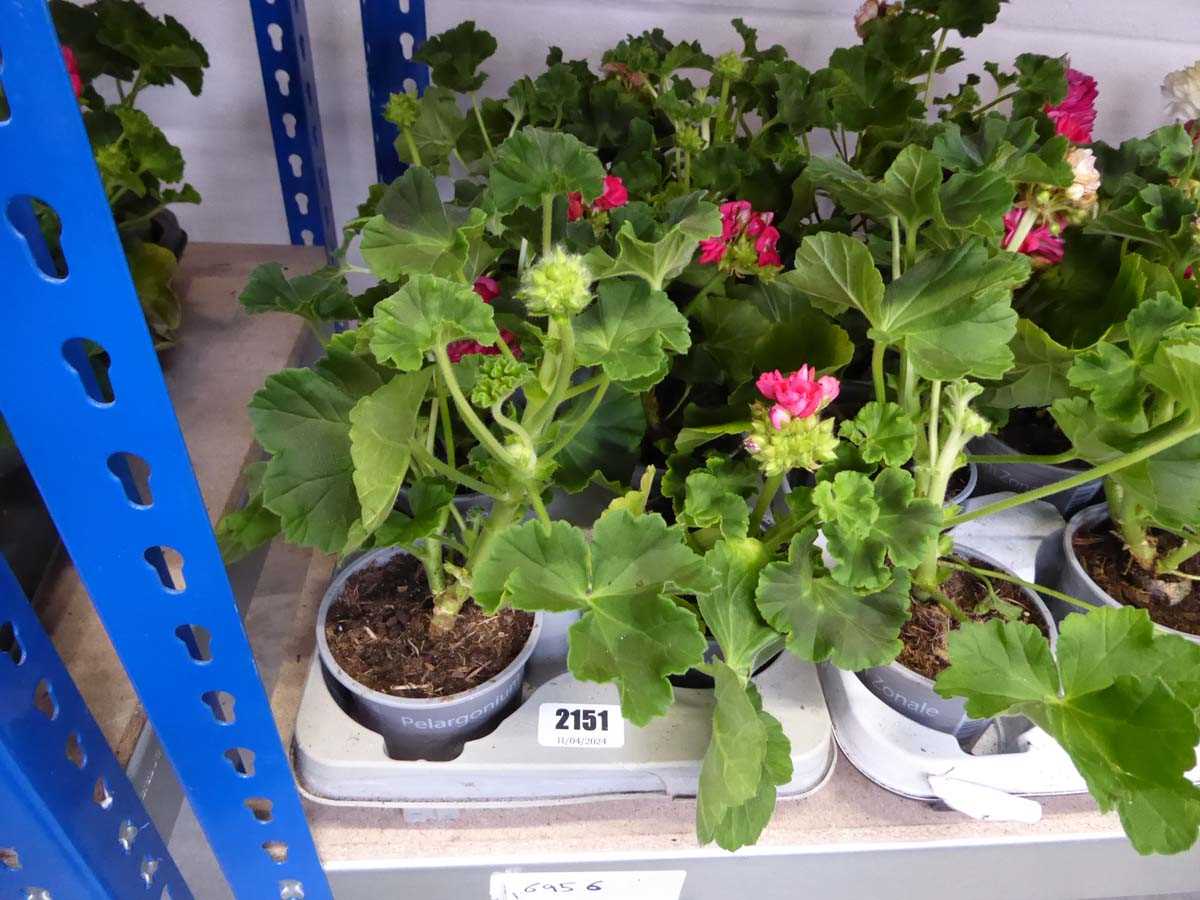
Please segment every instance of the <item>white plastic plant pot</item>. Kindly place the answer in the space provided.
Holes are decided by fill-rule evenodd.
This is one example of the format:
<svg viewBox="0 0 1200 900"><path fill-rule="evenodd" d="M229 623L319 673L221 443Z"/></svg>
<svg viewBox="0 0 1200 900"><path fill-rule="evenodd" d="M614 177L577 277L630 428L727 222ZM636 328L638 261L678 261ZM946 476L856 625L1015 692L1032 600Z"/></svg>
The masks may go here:
<svg viewBox="0 0 1200 900"><path fill-rule="evenodd" d="M886 666L875 667L856 673L861 681L873 695L901 714L929 728L953 736L961 743L969 743L982 734L991 723L992 719L973 719L965 712L965 701L961 698L944 698L937 694L932 680L895 661ZM980 551L956 542L955 551L958 556L980 560L986 565L1009 574L1016 574L1009 566ZM1051 645L1057 641L1057 630L1054 619L1040 597L1032 591L1022 587L1023 593L1040 614L1049 632Z"/></svg>
<svg viewBox="0 0 1200 900"><path fill-rule="evenodd" d="M1074 537L1081 528L1091 528L1109 518L1108 504L1098 504L1079 511L1070 520L1062 531L1061 546L1063 556L1058 587L1062 592L1093 604L1102 604L1115 607L1126 606L1106 592L1094 581L1083 567L1074 550ZM1051 598L1048 602L1053 613L1060 619L1072 612L1084 611L1063 601ZM1156 626L1166 632L1180 636L1195 643L1200 643L1200 636L1165 626Z"/></svg>
<svg viewBox="0 0 1200 900"><path fill-rule="evenodd" d="M329 608L340 596L349 578L361 570L384 562L403 551L396 547L367 552L340 571L325 593L317 616L316 635L318 655L328 689L337 695L341 704L356 720L381 736L389 756L406 759L448 759L458 754L465 742L487 733L512 710L519 699L526 665L539 639L542 625L542 613L535 614L532 629L521 651L506 667L487 681L469 690L448 696L428 699L399 697L376 691L354 680L334 659L326 640L325 625Z"/></svg>
<svg viewBox="0 0 1200 900"><path fill-rule="evenodd" d="M1064 466L1039 463L980 463L980 477L986 487L1003 490L1012 490L1018 493L1042 487L1079 474L1080 470ZM1055 506L1064 517L1069 517L1075 512L1093 502L1101 488L1101 481L1097 479L1071 489L1048 496L1045 500ZM1020 452L991 433L974 439L969 443L969 452L981 455L1014 455Z"/></svg>

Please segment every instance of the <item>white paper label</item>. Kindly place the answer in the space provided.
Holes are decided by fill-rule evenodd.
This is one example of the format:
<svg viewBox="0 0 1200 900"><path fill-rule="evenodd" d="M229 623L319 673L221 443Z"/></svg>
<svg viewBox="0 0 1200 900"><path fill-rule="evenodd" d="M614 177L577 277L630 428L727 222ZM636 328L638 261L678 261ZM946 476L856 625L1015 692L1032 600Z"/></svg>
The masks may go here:
<svg viewBox="0 0 1200 900"><path fill-rule="evenodd" d="M624 746L624 722L619 704L544 703L539 707L538 726L538 741L542 746L580 748L615 748Z"/></svg>
<svg viewBox="0 0 1200 900"><path fill-rule="evenodd" d="M578 895L578 900L679 900L686 874L683 870L663 871L549 872L532 873L496 872L490 877L490 900L540 900L567 895Z"/></svg>

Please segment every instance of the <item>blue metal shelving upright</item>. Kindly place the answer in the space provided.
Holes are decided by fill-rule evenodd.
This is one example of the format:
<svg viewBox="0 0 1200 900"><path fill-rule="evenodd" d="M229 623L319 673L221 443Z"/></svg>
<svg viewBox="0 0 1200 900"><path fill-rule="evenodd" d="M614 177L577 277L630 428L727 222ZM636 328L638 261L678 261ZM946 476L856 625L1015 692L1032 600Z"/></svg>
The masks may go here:
<svg viewBox="0 0 1200 900"><path fill-rule="evenodd" d="M196 482L67 77L50 17L42 0L0 0L0 79L8 111L0 126L0 331L7 346L0 356L0 409L62 535L62 539L237 897L321 900L330 894ZM0 807L25 809L79 866L95 867L69 832L79 806L100 805L88 792L37 793L32 731L3 730L10 788ZM61 221L66 274L47 269L40 234L25 226L31 197L53 207ZM0 644L14 663L28 651L28 666L52 665L34 629L0 616ZM84 771L108 771L96 731L80 732L56 752ZM0 708L41 716L27 683L32 667L19 678L0 678ZM176 876L157 840L114 828L111 837L146 847L168 881ZM67 882L59 894L38 883L48 896L106 896L103 886ZM5 862L20 850L0 843L0 875L22 873ZM71 692L60 686L59 701L65 717ZM130 806L133 828L145 818ZM77 730L87 728L72 704ZM120 889L107 896L134 896ZM20 832L16 844L33 838Z"/></svg>
<svg viewBox="0 0 1200 900"><path fill-rule="evenodd" d="M384 118L383 113L390 94L396 92L422 93L429 84L429 72L426 66L413 60L414 51L426 40L425 0L360 0L372 127L377 174L380 182L389 183L401 174L405 167L397 155L394 145L399 130Z"/></svg>

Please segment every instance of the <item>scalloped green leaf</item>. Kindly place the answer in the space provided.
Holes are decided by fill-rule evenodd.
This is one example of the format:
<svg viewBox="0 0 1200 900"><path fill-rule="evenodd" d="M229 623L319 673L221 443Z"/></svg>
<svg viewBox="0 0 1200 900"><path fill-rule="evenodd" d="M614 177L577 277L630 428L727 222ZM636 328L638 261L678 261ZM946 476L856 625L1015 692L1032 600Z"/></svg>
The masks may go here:
<svg viewBox="0 0 1200 900"><path fill-rule="evenodd" d="M890 663L901 651L900 629L908 617L910 602L910 580L906 570L895 569L894 578L880 590L859 592L834 581L820 563L820 552L814 545L816 529L807 529L794 537L789 547L787 561L769 563L760 576L755 601L764 618L778 631L787 636L787 649L802 659L817 662L828 660L840 668L852 671Z"/></svg>
<svg viewBox="0 0 1200 900"><path fill-rule="evenodd" d="M371 320L370 351L380 362L389 363L405 371L413 371L422 367L426 352L458 339L471 339L490 346L500 338L491 307L482 301L469 285L430 275L413 275L398 292L377 304Z"/></svg>
<svg viewBox="0 0 1200 900"><path fill-rule="evenodd" d="M777 637L777 633L766 624L754 600L760 573L769 561L769 554L761 542L752 538L734 538L720 541L705 554L705 561L717 580L711 588L697 594L697 603L709 631L721 647L725 664L740 675L749 676L759 653Z"/></svg>
<svg viewBox="0 0 1200 900"><path fill-rule="evenodd" d="M436 533L442 528L447 510L454 498L454 491L444 483L435 479L416 479L403 496L405 511L394 509L374 533L374 547L398 546L413 549L418 542Z"/></svg>
<svg viewBox="0 0 1200 900"><path fill-rule="evenodd" d="M472 586L476 601L491 611L504 602L521 609L554 611L581 610L584 616L570 629L569 669L581 680L617 683L624 717L638 726L667 711L674 696L668 677L700 663L707 645L696 616L670 598L672 593L704 590L713 580L703 561L686 545L683 528L668 525L656 514L635 516L623 508L606 512L596 523L590 543L582 530L557 520L548 527L532 520L501 533L486 558L476 567Z"/></svg>
<svg viewBox="0 0 1200 900"><path fill-rule="evenodd" d="M892 581L895 567L913 568L920 564L936 543L942 521L942 511L935 503L923 498L914 499L915 481L906 470L887 467L873 481L861 472L841 471L832 480L819 483L813 491L813 501L819 511L830 554L837 563L831 570L832 577L841 584L859 590L882 590Z"/></svg>
<svg viewBox="0 0 1200 900"><path fill-rule="evenodd" d="M385 281L397 281L409 276L433 274L447 278L462 278L473 249L481 242L487 215L481 208L466 210L442 204L433 175L427 169L413 166L387 187L378 205L378 212L364 226L360 248L364 259L375 274Z"/></svg>
<svg viewBox="0 0 1200 900"><path fill-rule="evenodd" d="M352 319L358 315L344 277L325 270L288 279L280 264L272 262L260 265L253 270L239 298L241 305L251 314L275 311L291 313L310 319L321 320Z"/></svg>
<svg viewBox="0 0 1200 900"><path fill-rule="evenodd" d="M1071 393L1067 374L1077 355L1077 351L1062 345L1032 321L1022 318L1017 321L1016 331L1010 345L1015 364L1005 376L1003 382L990 393L988 402L991 406L1007 409L1029 407L1043 408Z"/></svg>
<svg viewBox="0 0 1200 900"><path fill-rule="evenodd" d="M669 353L685 353L691 344L688 322L664 292L651 289L644 280L626 280L600 282L597 289L597 301L572 321L576 339L576 358L581 365L598 365L615 382L635 382L643 388L647 379L665 376L669 363Z"/></svg>
<svg viewBox="0 0 1200 900"><path fill-rule="evenodd" d="M497 148L489 177L489 191L492 201L500 212L507 213L519 207L540 209L545 195L563 195L578 190L586 201L594 200L603 191L604 168L594 150L572 135L538 128L527 127L512 135Z"/></svg>
<svg viewBox="0 0 1200 900"><path fill-rule="evenodd" d="M431 368L398 376L358 401L349 413L350 454L353 465L353 480L361 509L361 522L367 534L375 531L391 513L406 476L411 458L411 445L432 375Z"/></svg>
<svg viewBox="0 0 1200 900"><path fill-rule="evenodd" d="M840 436L849 440L857 446L864 461L871 463L883 462L887 466L901 466L912 458L916 442L917 429L910 416L897 404L890 402L881 403L873 401L863 406L853 419L842 422L839 429Z"/></svg>
<svg viewBox="0 0 1200 900"><path fill-rule="evenodd" d="M884 282L865 244L847 235L833 232L822 232L804 238L796 255L794 269L779 278L805 293L815 306L831 315L838 315L850 307L859 310L872 321L880 317L884 293Z"/></svg>

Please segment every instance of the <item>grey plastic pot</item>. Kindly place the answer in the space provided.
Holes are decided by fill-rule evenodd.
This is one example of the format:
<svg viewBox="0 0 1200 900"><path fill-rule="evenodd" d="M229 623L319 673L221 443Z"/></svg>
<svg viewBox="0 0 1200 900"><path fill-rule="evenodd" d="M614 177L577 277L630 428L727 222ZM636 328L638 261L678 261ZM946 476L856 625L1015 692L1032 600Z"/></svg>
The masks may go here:
<svg viewBox="0 0 1200 900"><path fill-rule="evenodd" d="M874 667L855 673L868 690L890 707L915 722L953 736L961 742L968 742L981 735L993 719L975 719L968 716L965 710L965 701L961 698L944 698L935 692L932 680L894 661L886 666ZM1057 642L1057 630L1054 618L1038 595L1031 590L1023 589L1026 596L1034 605L1047 625L1052 646ZM999 571L1014 574L1012 569L988 555L956 543L955 554L980 560Z"/></svg>
<svg viewBox="0 0 1200 900"><path fill-rule="evenodd" d="M979 463L980 475L985 485L995 488L1020 492L1041 487L1079 474L1080 470L1067 467L1040 463L1015 463L1009 464ZM1053 505L1066 517L1093 502L1101 488L1101 481L1097 479L1075 488L1048 496L1044 499ZM982 455L1013 455L1021 453L994 435L988 434L970 441L969 452Z"/></svg>
<svg viewBox="0 0 1200 900"><path fill-rule="evenodd" d="M974 493L978 484L979 477L978 468L975 463L968 463L968 480L965 486L957 493L945 501L947 506L960 506L966 502Z"/></svg>
<svg viewBox="0 0 1200 900"><path fill-rule="evenodd" d="M1073 541L1075 534L1082 528L1090 528L1109 518L1109 506L1105 503L1095 505L1079 511L1070 519L1062 533L1061 546L1063 557L1058 585L1060 591L1093 604L1102 604L1115 607L1126 606L1102 589L1090 576L1083 567L1075 553ZM1048 604L1056 618L1060 620L1069 613L1083 611L1062 600L1050 598ZM1175 634L1195 643L1200 643L1200 636L1164 626L1158 626L1164 631Z"/></svg>
<svg viewBox="0 0 1200 900"><path fill-rule="evenodd" d="M387 548L368 552L340 571L326 591L319 610L316 626L317 649L327 685L339 703L353 718L383 737L389 756L396 759L447 760L459 755L465 742L488 733L514 708L520 698L525 668L541 633L543 616L535 612L533 626L522 651L498 674L477 687L450 696L426 699L397 697L370 689L354 680L333 658L326 640L325 626L328 609L340 595L348 579L357 571L385 561L404 550Z"/></svg>

